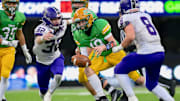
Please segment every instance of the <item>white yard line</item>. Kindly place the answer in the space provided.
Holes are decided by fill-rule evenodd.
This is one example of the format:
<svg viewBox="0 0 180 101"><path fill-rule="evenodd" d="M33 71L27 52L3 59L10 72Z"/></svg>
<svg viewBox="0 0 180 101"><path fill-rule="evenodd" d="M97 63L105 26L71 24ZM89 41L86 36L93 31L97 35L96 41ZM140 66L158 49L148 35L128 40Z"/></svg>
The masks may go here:
<svg viewBox="0 0 180 101"><path fill-rule="evenodd" d="M72 95L83 96L87 96L91 94L88 92L59 92L54 94L55 95L63 95L61 96L68 95ZM152 93L146 90L135 90L135 93L138 94L147 94ZM179 95L180 91L176 91L177 95L178 93Z"/></svg>

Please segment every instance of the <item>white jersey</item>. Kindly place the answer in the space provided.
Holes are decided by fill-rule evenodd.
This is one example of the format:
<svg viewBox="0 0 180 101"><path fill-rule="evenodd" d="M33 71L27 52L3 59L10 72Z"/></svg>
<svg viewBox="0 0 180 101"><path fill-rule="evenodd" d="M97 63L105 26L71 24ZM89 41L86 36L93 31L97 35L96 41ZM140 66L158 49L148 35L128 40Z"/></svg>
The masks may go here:
<svg viewBox="0 0 180 101"><path fill-rule="evenodd" d="M159 34L154 25L152 22L151 16L148 14L140 12L135 12L133 13L125 14L120 18L118 25L119 23L120 28L124 28L128 23L130 23L134 26L135 32L135 39L134 41L137 48L137 53L140 54L150 54L156 52L164 52L164 49L162 45L161 46L160 38Z"/></svg>
<svg viewBox="0 0 180 101"><path fill-rule="evenodd" d="M41 44L39 44L35 42L35 44L33 48L33 51L36 56L36 61L43 64L48 65L50 65L55 59L59 57L61 53L59 49L59 45L61 41L63 36L64 36L67 26L67 22L65 21L63 21L62 27L57 31L55 31L44 23L42 23L35 28L34 32L35 36L36 36L40 35L41 36L51 31L54 35L54 36L50 41L46 41Z"/></svg>

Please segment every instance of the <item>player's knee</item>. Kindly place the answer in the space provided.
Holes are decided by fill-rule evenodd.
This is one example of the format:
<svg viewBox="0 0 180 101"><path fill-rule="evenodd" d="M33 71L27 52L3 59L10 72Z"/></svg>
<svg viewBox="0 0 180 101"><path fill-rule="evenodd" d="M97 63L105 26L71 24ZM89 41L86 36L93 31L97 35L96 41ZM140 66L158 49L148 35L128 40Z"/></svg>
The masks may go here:
<svg viewBox="0 0 180 101"><path fill-rule="evenodd" d="M56 74L54 77L55 81L59 84L61 83L61 78L63 77L59 74Z"/></svg>
<svg viewBox="0 0 180 101"><path fill-rule="evenodd" d="M79 77L78 81L80 82L78 83L83 83L88 81L88 79L82 78Z"/></svg>
<svg viewBox="0 0 180 101"><path fill-rule="evenodd" d="M1 76L5 78L9 78L9 75L11 74L7 73L2 73L2 75Z"/></svg>
<svg viewBox="0 0 180 101"><path fill-rule="evenodd" d="M92 76L90 75L95 74L95 72L89 67L84 70L86 71L84 71L87 77Z"/></svg>
<svg viewBox="0 0 180 101"><path fill-rule="evenodd" d="M45 95L48 90L48 88L40 88L40 93L43 95Z"/></svg>
<svg viewBox="0 0 180 101"><path fill-rule="evenodd" d="M153 83L155 84L150 83L152 84L146 83L146 88L150 91L151 91L155 88L157 84Z"/></svg>

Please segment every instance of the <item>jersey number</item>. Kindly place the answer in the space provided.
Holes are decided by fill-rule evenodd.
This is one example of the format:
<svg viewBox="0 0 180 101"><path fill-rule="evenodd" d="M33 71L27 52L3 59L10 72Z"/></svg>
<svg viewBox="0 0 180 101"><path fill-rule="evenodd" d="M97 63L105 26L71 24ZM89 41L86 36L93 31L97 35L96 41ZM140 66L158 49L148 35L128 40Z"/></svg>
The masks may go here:
<svg viewBox="0 0 180 101"><path fill-rule="evenodd" d="M13 40L14 38L15 30L16 32L17 28L12 28L12 29L8 27L3 27L5 28L2 28L3 33L4 31L5 36L3 36L1 35L0 37L6 40L9 39L9 40Z"/></svg>
<svg viewBox="0 0 180 101"><path fill-rule="evenodd" d="M55 52L59 47L59 45L61 38L59 38L58 40L57 38L57 42L56 44L56 40L55 40L46 41L45 43L49 45L45 48L47 49L43 49L42 52L47 53Z"/></svg>
<svg viewBox="0 0 180 101"><path fill-rule="evenodd" d="M103 40L97 39L92 42L90 44L91 47L96 47L97 46L104 45L102 41Z"/></svg>
<svg viewBox="0 0 180 101"><path fill-rule="evenodd" d="M148 31L151 35L156 35L157 34L155 28L154 27L148 19L147 17L141 17L141 20L146 27Z"/></svg>

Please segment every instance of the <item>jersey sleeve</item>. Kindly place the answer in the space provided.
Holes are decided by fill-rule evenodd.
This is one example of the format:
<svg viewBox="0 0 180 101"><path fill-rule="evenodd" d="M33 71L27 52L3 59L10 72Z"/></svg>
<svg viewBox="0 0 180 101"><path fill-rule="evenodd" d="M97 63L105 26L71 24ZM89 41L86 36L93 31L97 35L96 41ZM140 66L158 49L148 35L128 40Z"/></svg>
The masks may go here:
<svg viewBox="0 0 180 101"><path fill-rule="evenodd" d="M74 31L72 32L73 36L73 38L77 46L80 46L80 42L78 40L77 34L79 33L77 29L76 31Z"/></svg>
<svg viewBox="0 0 180 101"><path fill-rule="evenodd" d="M25 15L23 13L19 13L20 15L21 20L18 26L18 29L20 29L24 26L26 19Z"/></svg>
<svg viewBox="0 0 180 101"><path fill-rule="evenodd" d="M130 19L129 21L127 16L121 16L118 21L118 27L122 30L124 30L125 27L130 24Z"/></svg>
<svg viewBox="0 0 180 101"><path fill-rule="evenodd" d="M97 21L96 25L99 32L100 30L100 34L104 36L105 37L109 35L110 33L111 35L111 27L107 20L101 19L98 21Z"/></svg>
<svg viewBox="0 0 180 101"><path fill-rule="evenodd" d="M36 27L34 31L34 35L37 36L41 36L46 32L46 28L43 26L40 25Z"/></svg>

